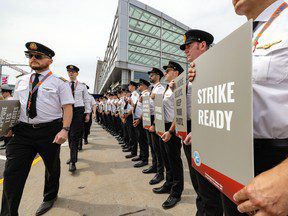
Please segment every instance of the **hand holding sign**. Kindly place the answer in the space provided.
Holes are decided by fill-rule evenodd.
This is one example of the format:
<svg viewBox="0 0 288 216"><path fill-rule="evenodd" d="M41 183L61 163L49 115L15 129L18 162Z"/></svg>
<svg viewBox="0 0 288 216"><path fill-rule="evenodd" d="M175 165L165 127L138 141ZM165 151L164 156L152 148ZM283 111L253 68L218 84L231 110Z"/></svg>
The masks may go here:
<svg viewBox="0 0 288 216"><path fill-rule="evenodd" d="M190 64L190 68L188 69L188 73L189 81L191 82L195 79L196 73L196 66L194 62L193 62L191 63Z"/></svg>
<svg viewBox="0 0 288 216"><path fill-rule="evenodd" d="M175 81L173 79L169 84L169 87L173 92L175 88Z"/></svg>
<svg viewBox="0 0 288 216"><path fill-rule="evenodd" d="M163 141L164 142L168 142L171 138L171 134L167 131L161 136L161 138Z"/></svg>
<svg viewBox="0 0 288 216"><path fill-rule="evenodd" d="M153 125L151 127L150 125L149 132L155 132L155 128Z"/></svg>
<svg viewBox="0 0 288 216"><path fill-rule="evenodd" d="M259 210L255 215L281 215L286 216L288 213L288 191L284 189L288 183L287 166L288 162L283 162L283 163L270 170L263 173L254 178L251 183L241 190L234 195L234 200L239 203L238 208L240 212L244 213L248 213L252 211Z"/></svg>
<svg viewBox="0 0 288 216"><path fill-rule="evenodd" d="M190 132L187 136L183 142L184 144L188 146L191 145L192 139L192 132Z"/></svg>

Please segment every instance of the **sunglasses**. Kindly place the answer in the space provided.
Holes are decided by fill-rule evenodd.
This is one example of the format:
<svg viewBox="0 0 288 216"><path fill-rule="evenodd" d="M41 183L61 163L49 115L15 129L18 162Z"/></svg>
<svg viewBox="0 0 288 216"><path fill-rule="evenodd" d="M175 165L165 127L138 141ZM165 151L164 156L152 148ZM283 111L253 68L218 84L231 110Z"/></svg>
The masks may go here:
<svg viewBox="0 0 288 216"><path fill-rule="evenodd" d="M48 58L44 55L38 54L27 53L29 54L25 54L27 58L32 59L33 57L38 60L43 60L41 59Z"/></svg>
<svg viewBox="0 0 288 216"><path fill-rule="evenodd" d="M79 73L77 71L67 70L68 73Z"/></svg>

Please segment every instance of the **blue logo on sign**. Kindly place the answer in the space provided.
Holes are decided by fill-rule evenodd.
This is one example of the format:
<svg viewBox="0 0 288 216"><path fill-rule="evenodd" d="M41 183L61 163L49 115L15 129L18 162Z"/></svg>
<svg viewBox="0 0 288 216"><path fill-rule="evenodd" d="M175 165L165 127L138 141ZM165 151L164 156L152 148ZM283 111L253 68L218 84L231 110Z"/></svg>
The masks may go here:
<svg viewBox="0 0 288 216"><path fill-rule="evenodd" d="M201 160L200 155L198 151L195 151L193 154L194 161L197 166L200 166L201 164Z"/></svg>

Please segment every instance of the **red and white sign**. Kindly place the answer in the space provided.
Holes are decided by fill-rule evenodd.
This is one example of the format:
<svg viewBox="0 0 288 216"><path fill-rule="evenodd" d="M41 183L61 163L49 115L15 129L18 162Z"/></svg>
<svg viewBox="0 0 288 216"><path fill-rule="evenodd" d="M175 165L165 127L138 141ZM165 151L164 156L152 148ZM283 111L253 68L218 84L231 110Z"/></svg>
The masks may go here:
<svg viewBox="0 0 288 216"><path fill-rule="evenodd" d="M8 84L8 81L9 75L2 75L1 80L2 78L1 83L1 85Z"/></svg>
<svg viewBox="0 0 288 216"><path fill-rule="evenodd" d="M252 22L248 22L198 58L195 62L197 73L197 77L192 84L192 108L191 112L192 130L192 161L193 167L218 189L233 201L233 195L247 184L254 178L253 136L252 105L252 45L251 47L252 26Z"/></svg>

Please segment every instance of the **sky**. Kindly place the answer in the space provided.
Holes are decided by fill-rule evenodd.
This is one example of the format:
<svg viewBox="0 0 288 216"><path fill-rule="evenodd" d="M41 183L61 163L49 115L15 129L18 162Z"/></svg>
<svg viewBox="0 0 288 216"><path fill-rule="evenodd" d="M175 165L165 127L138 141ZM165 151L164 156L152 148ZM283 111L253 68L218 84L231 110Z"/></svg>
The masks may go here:
<svg viewBox="0 0 288 216"><path fill-rule="evenodd" d="M97 61L104 58L104 56L118 3L118 0L48 0L0 0L0 58L12 63L28 64L28 60L24 54L26 42L31 41L39 42L54 50L56 54L54 61L51 67L51 71L67 79L66 65L71 64L77 65L80 69L78 79L90 86L90 91L93 93ZM212 33L215 37L215 42L218 42L227 36L236 29L246 22L246 17L241 17L236 15L233 8L232 0L141 0L141 2L150 6L162 12L192 28L198 28ZM9 83L15 83L15 77L16 73L7 67L3 67L3 74L10 74ZM29 67L22 67L25 71L30 72Z"/></svg>

